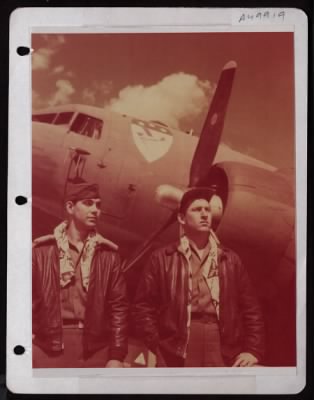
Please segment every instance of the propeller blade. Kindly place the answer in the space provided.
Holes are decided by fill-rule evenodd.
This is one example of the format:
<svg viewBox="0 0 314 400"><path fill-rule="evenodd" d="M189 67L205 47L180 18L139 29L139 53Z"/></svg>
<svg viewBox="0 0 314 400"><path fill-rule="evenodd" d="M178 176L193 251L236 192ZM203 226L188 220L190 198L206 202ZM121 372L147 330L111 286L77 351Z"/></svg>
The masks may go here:
<svg viewBox="0 0 314 400"><path fill-rule="evenodd" d="M220 140L224 122L224 118L228 102L231 92L234 76L237 65L234 61L230 61L224 66L208 113L201 133L199 141L194 154L190 170L190 180L189 187L194 186L199 186L204 178L206 178L215 156ZM177 220L177 213L175 210L166 222L160 228L153 232L139 248L135 252L130 258L123 263L122 268L125 273L128 270L138 262L149 250L154 240Z"/></svg>
<svg viewBox="0 0 314 400"><path fill-rule="evenodd" d="M177 220L177 213L173 212L170 216L168 220L160 228L153 232L139 248L137 248L134 254L132 254L131 258L127 260L123 263L122 268L124 272L128 271L131 267L135 265L137 261L143 257L147 252L150 248L154 240L161 234L170 226Z"/></svg>
<svg viewBox="0 0 314 400"><path fill-rule="evenodd" d="M216 154L220 141L224 123L224 119L232 87L234 77L237 65L234 61L229 61L224 67L221 73L219 81L209 110L194 154L190 170L190 178L189 187L198 186L202 184L202 182L207 176Z"/></svg>

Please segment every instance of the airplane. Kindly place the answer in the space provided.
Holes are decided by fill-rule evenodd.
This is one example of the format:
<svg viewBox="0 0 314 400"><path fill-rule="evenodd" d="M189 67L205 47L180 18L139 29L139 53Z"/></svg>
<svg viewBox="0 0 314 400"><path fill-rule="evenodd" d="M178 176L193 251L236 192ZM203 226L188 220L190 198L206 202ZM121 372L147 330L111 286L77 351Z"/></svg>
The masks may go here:
<svg viewBox="0 0 314 400"><path fill-rule="evenodd" d="M151 250L178 237L179 231L176 222L176 210L180 197L186 188L194 186L209 186L215 188L215 195L211 202L214 230L221 242L238 253L246 266L263 308L265 319L267 352L264 364L268 366L294 366L296 362L296 289L295 236L295 210L294 173L286 174L270 164L233 150L221 142L224 120L237 66L234 61L229 61L223 68L201 133L197 136L190 132L183 132L157 120L149 121L91 106L75 104L56 106L34 111L32 115L32 184L33 238L49 233L63 217L63 201L68 182L98 182L103 200L99 228L102 234L118 244L124 261L123 266L128 280L130 293L134 292L141 270ZM140 344L132 340L128 360L130 365L140 367L153 365L152 355Z"/></svg>

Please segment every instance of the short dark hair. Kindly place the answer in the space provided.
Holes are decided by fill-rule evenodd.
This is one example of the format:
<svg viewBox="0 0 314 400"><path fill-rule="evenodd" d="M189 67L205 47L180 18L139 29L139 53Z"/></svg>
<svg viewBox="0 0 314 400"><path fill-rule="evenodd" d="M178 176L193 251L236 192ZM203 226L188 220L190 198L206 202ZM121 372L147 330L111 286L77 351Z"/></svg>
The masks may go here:
<svg viewBox="0 0 314 400"><path fill-rule="evenodd" d="M193 201L197 199L204 199L208 201L208 203L211 199L211 197L215 194L215 190L214 188L206 187L196 187L188 189L185 193L184 193L180 202L179 211L179 213L184 214L185 214L188 208Z"/></svg>

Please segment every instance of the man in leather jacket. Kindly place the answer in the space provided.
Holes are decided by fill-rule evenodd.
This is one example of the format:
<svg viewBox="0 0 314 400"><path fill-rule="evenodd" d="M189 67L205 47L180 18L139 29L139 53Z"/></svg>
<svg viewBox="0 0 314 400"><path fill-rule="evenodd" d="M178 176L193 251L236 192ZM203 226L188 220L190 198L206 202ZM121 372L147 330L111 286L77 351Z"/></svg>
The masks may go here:
<svg viewBox="0 0 314 400"><path fill-rule="evenodd" d="M178 214L178 220L183 234L178 242L162 248L153 253L140 281L132 310L133 320L138 337L142 339L151 351L157 355L157 367L221 367L226 366L249 367L262 362L264 351L264 324L260 309L246 271L237 255L232 251L221 246L211 227L211 217L209 201L213 193L209 188L192 188L183 194Z"/></svg>
<svg viewBox="0 0 314 400"><path fill-rule="evenodd" d="M127 352L127 329L128 307L124 277L120 269L120 261L116 245L103 237L96 231L96 224L100 215L100 199L98 185L80 182L80 184L69 184L65 200L65 207L68 219L55 228L54 233L40 238L34 241L32 258L33 342L33 368L47 368L122 367L124 358Z"/></svg>

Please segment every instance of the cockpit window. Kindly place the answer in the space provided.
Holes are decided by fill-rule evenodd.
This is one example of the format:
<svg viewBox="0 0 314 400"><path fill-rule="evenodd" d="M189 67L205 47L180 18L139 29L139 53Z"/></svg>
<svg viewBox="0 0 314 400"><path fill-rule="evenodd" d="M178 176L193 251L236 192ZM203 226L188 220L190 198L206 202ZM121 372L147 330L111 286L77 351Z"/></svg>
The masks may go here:
<svg viewBox="0 0 314 400"><path fill-rule="evenodd" d="M103 125L103 121L85 114L79 113L76 117L71 126L70 130L73 132L96 139L100 139Z"/></svg>
<svg viewBox="0 0 314 400"><path fill-rule="evenodd" d="M37 114L32 115L32 121L46 123L52 124L57 114L55 113L51 113L47 114Z"/></svg>
<svg viewBox="0 0 314 400"><path fill-rule="evenodd" d="M68 124L71 120L72 117L74 113L72 112L62 112L58 114L57 117L54 122L55 125L64 125Z"/></svg>

